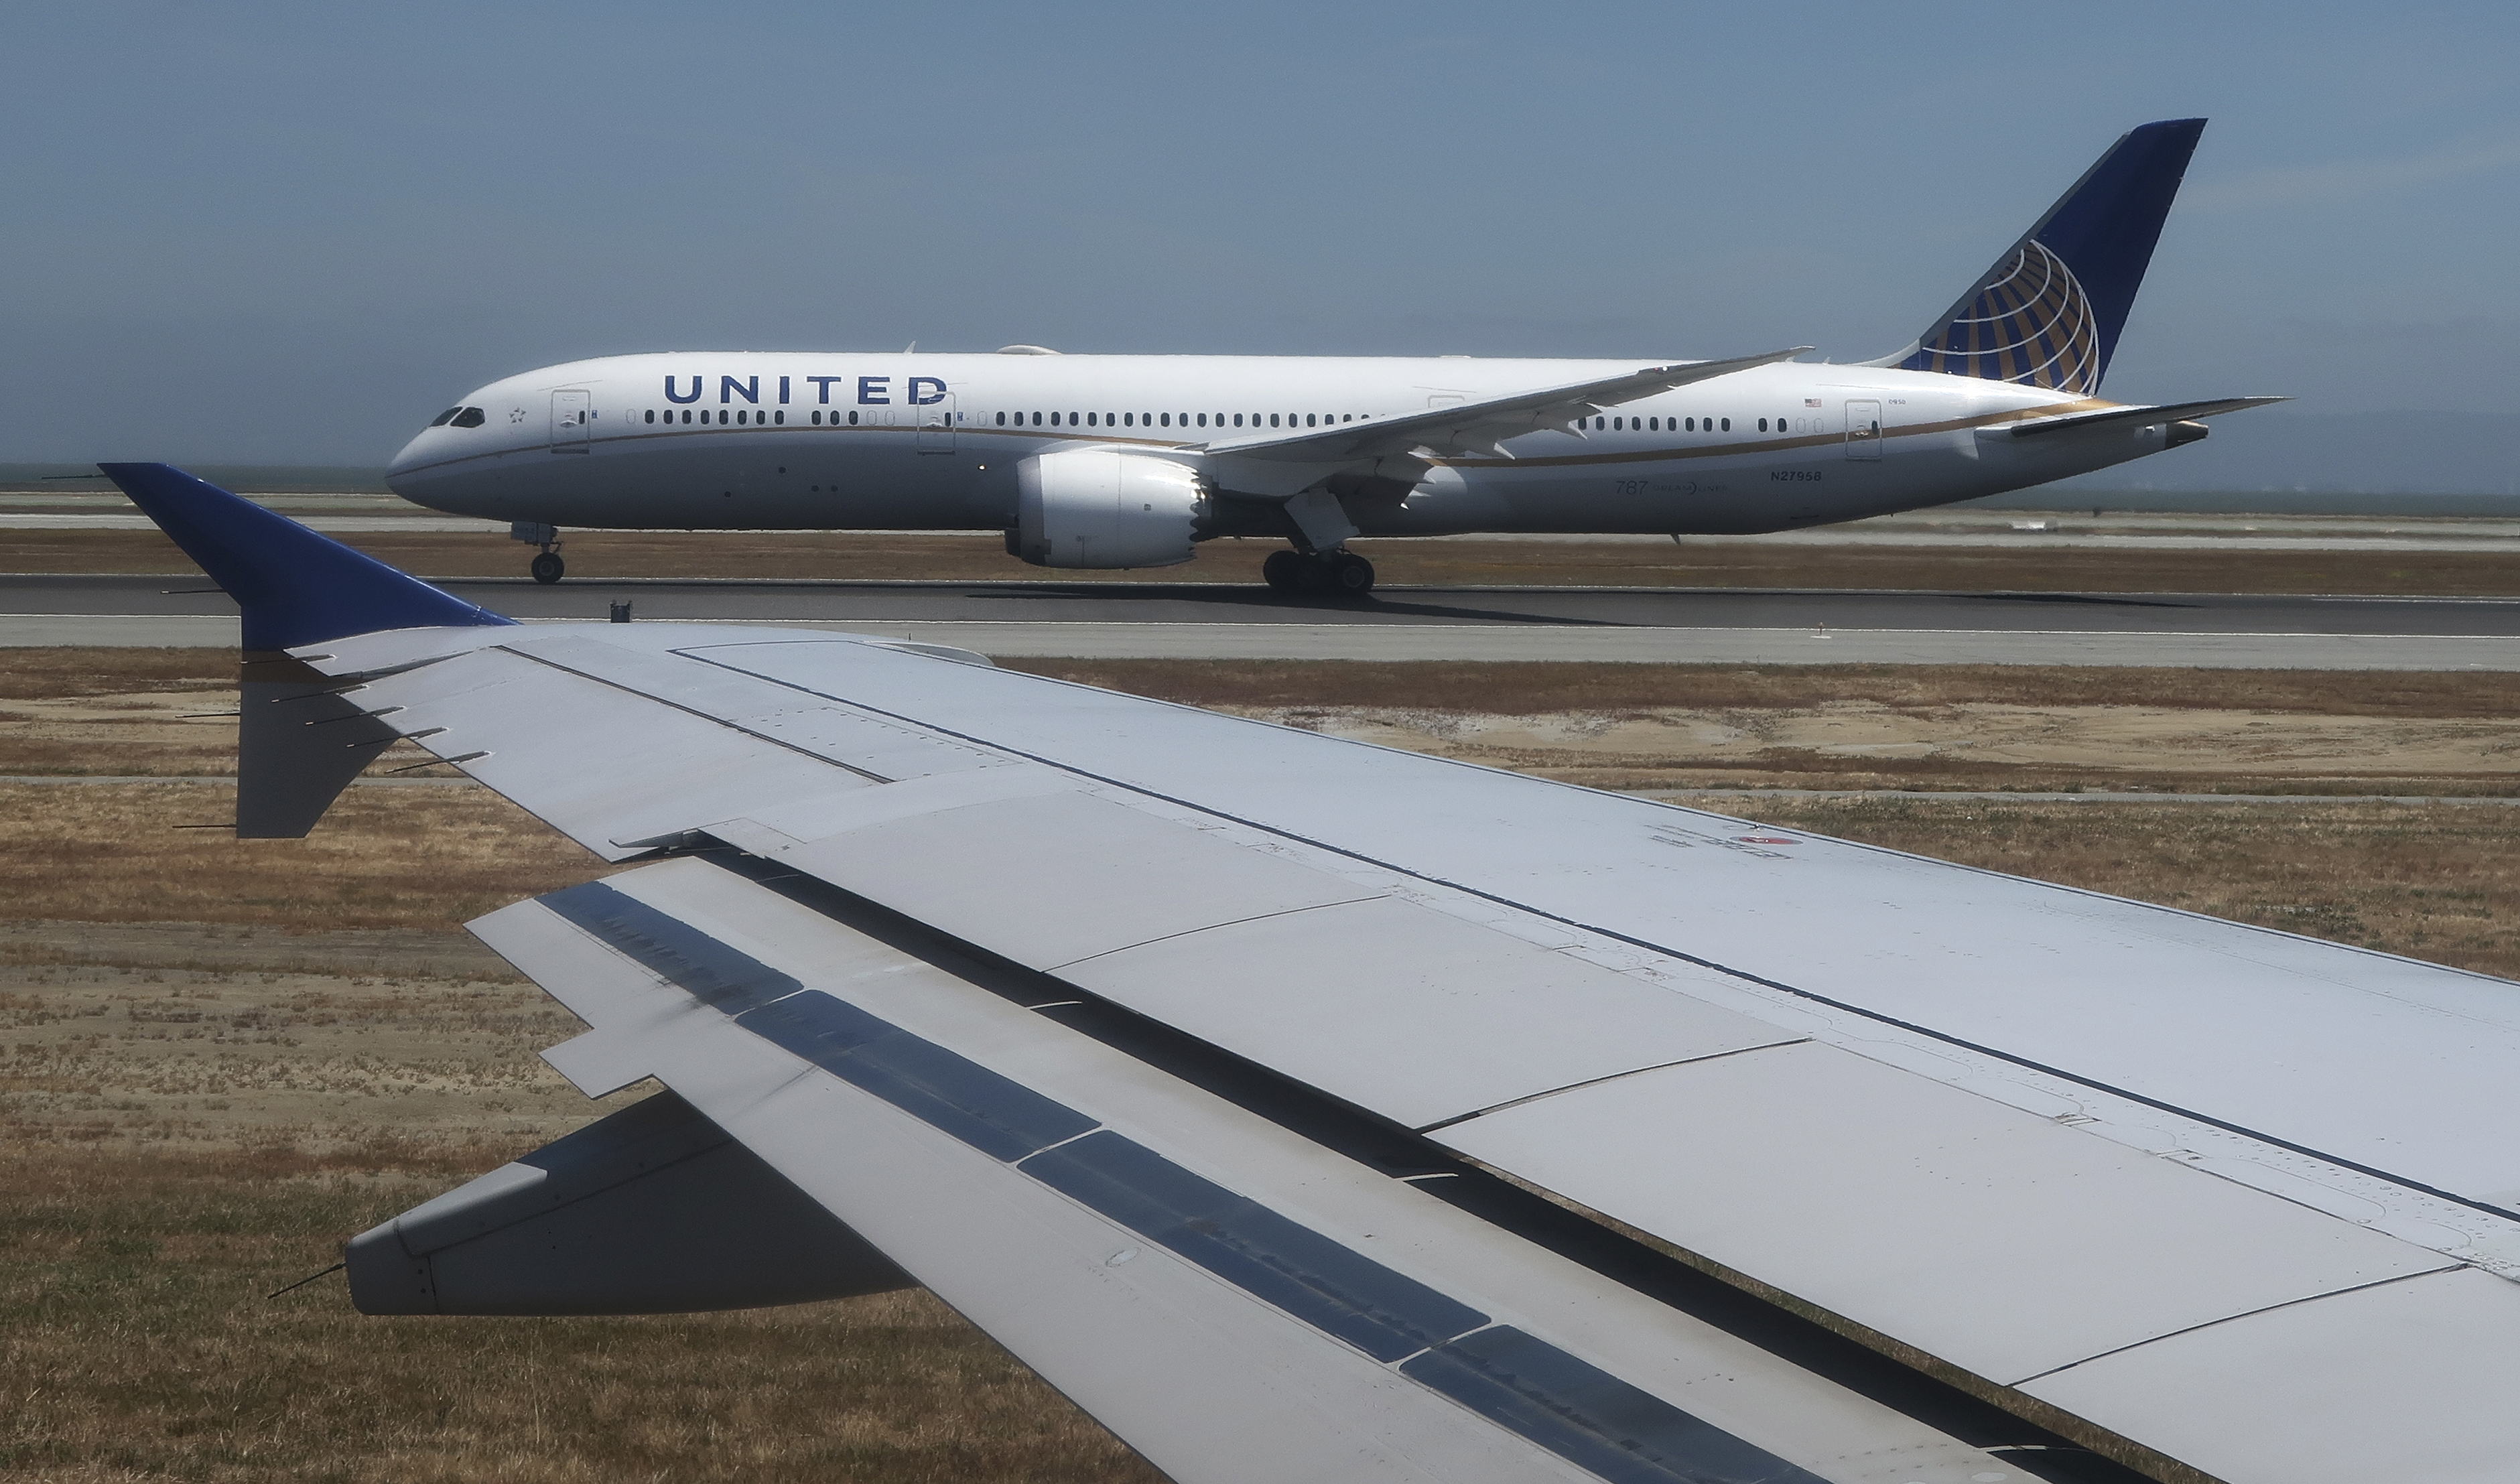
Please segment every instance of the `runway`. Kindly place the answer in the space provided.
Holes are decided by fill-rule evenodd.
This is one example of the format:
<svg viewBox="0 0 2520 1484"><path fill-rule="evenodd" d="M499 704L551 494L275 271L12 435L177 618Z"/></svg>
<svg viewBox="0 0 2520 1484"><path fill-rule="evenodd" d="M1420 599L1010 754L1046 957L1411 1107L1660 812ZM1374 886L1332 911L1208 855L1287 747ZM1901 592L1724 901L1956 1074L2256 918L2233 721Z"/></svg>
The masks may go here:
<svg viewBox="0 0 2520 1484"><path fill-rule="evenodd" d="M1671 661L1761 663L1941 663L2350 669L2520 669L2520 599L2452 599L1474 587L1390 587L1366 600L1303 599L1232 584L591 580L545 588L518 578L446 582L465 599L521 619L604 619L613 602L629 602L634 621L736 622L829 629L945 644L1005 657ZM232 645L238 642L234 607L217 589L149 576L0 575L0 645Z"/></svg>
<svg viewBox="0 0 2520 1484"><path fill-rule="evenodd" d="M2492 517L2230 515L2063 510L2039 512L1953 506L1908 512L1822 527L1748 535L1685 537L1684 545L1708 549L1748 546L2154 552L2206 550L2299 554L2315 552L2520 554L2520 519ZM466 534L504 538L507 522L426 511L391 495L346 493L253 496L256 502L330 535ZM148 530L156 526L118 494L58 492L33 494L0 492L0 531ZM1539 544L1569 542L1668 546L1669 537L1526 534L1508 539ZM1491 541L1493 535L1414 538L1419 541Z"/></svg>

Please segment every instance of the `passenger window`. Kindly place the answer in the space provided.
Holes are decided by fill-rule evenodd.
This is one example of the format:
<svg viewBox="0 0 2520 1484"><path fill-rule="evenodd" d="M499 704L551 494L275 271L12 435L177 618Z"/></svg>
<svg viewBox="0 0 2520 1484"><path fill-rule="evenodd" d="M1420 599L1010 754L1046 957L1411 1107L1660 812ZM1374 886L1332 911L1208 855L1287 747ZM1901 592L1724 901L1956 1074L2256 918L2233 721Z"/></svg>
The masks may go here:
<svg viewBox="0 0 2520 1484"><path fill-rule="evenodd" d="M784 409L773 413L774 424L778 426L784 426L785 418L785 414Z"/></svg>
<svg viewBox="0 0 2520 1484"><path fill-rule="evenodd" d="M477 407L465 407L458 410L450 422L452 427L469 428L481 427L486 420L483 410Z"/></svg>
<svg viewBox="0 0 2520 1484"><path fill-rule="evenodd" d="M1731 422L1729 418L1724 418L1721 423L1722 430L1731 431Z"/></svg>
<svg viewBox="0 0 2520 1484"><path fill-rule="evenodd" d="M1243 415L1236 413L1233 417L1233 426L1238 427L1243 426Z"/></svg>
<svg viewBox="0 0 2520 1484"><path fill-rule="evenodd" d="M1161 415L1161 426L1168 427L1172 426L1172 419L1173 415L1168 414Z"/></svg>
<svg viewBox="0 0 2520 1484"><path fill-rule="evenodd" d="M1686 430L1692 431L1696 430L1696 421L1693 417L1686 420L1687 427Z"/></svg>
<svg viewBox="0 0 2520 1484"><path fill-rule="evenodd" d="M1760 431L1764 432L1768 430L1768 420L1763 418L1758 421L1757 427Z"/></svg>
<svg viewBox="0 0 2520 1484"><path fill-rule="evenodd" d="M648 409L645 415L645 423L652 425L655 421L655 414L653 409Z"/></svg>
<svg viewBox="0 0 2520 1484"><path fill-rule="evenodd" d="M849 426L857 426L859 422L859 412L852 410L847 414Z"/></svg>

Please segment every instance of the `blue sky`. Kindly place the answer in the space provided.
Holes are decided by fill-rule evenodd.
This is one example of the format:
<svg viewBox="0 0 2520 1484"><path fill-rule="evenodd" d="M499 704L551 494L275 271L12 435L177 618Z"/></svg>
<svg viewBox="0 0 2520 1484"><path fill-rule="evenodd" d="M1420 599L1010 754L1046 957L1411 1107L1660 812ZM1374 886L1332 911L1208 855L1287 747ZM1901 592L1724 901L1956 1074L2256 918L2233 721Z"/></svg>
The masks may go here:
<svg viewBox="0 0 2520 1484"><path fill-rule="evenodd" d="M2520 317L2520 6L2295 5L1314 6L224 5L88 3L13 9L0 87L0 462L103 458L379 464L428 415L491 377L574 356L666 347L983 349L1027 340L1074 351L1723 355L1807 342L1842 359L1885 353L1916 334L2125 127L2160 116L2213 117L2110 376L2112 395L2149 400L2284 391L2324 412L2514 412L2509 343Z"/></svg>

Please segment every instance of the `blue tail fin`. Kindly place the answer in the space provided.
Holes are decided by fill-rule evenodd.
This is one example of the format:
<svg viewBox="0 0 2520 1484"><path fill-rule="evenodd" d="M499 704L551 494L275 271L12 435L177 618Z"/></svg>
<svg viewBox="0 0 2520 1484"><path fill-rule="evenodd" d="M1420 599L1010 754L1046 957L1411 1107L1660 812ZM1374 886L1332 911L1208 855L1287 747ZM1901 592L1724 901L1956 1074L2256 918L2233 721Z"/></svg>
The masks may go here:
<svg viewBox="0 0 2520 1484"><path fill-rule="evenodd" d="M2149 122L2125 134L1910 350L1877 363L2096 394L2206 119Z"/></svg>
<svg viewBox="0 0 2520 1484"><path fill-rule="evenodd" d="M481 608L220 488L165 464L116 463L98 467L241 606L244 650L271 652L382 630L417 627L505 625L514 621Z"/></svg>

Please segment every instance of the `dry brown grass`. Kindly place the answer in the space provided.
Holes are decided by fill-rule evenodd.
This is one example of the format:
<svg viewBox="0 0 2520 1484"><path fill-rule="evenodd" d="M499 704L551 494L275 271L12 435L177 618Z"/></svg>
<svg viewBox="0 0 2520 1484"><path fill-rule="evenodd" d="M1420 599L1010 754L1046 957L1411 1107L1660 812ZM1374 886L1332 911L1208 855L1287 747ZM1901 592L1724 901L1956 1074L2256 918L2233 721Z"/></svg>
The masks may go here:
<svg viewBox="0 0 2520 1484"><path fill-rule="evenodd" d="M1665 587L2059 592L2309 593L2497 596L2520 595L2520 565L2490 552L2270 551L1945 548L1499 540L1359 541L1354 548L1373 560L1383 582L1396 585L1590 585ZM567 532L564 552L572 573L585 577L728 576L880 580L1257 583L1261 559L1283 544L1247 538L1210 542L1184 566L1125 572L1046 572L1006 556L1000 535L838 534L812 532ZM158 532L76 530L0 531L0 571L190 573L198 569ZM442 577L521 576L528 551L500 534L356 533L339 538L401 568Z"/></svg>
<svg viewBox="0 0 2520 1484"><path fill-rule="evenodd" d="M1769 787L2362 793L2416 795L2509 793L2520 764L2520 675L1901 666L1781 667L1590 664L1015 660L1010 665L1375 742L1611 788Z"/></svg>
<svg viewBox="0 0 2520 1484"><path fill-rule="evenodd" d="M2156 709L2239 709L2329 715L2444 718L2520 716L2520 673L2260 670L1931 665L1778 666L1625 663L1008 658L1001 666L1197 705L1233 708L1382 706L1504 714L1655 707L1799 709L1854 702L1916 708L1981 703L2031 706L2133 706Z"/></svg>
<svg viewBox="0 0 2520 1484"><path fill-rule="evenodd" d="M0 785L0 918L108 922L193 922L299 926L449 928L505 903L604 874L597 859L487 790L465 787L349 789L305 840L237 840L227 830L178 828L234 821L234 789L222 785L167 783L137 785Z"/></svg>
<svg viewBox="0 0 2520 1484"><path fill-rule="evenodd" d="M65 699L97 697L118 697L163 692L190 692L208 686L233 686L237 673L237 655L228 650L190 648L28 647L0 651L0 699Z"/></svg>
<svg viewBox="0 0 2520 1484"><path fill-rule="evenodd" d="M451 1152L412 1160L382 1145L321 1161L283 1149L205 1154L20 1149L0 1168L0 1476L46 1484L144 1480L498 1481L561 1484L627 1479L925 1481L1153 1479L1152 1471L931 1296L917 1291L784 1310L694 1317L499 1321L363 1318L348 1310L336 1278L272 1301L263 1295L329 1263L341 1239L450 1184ZM478 1149L465 1169L496 1161Z"/></svg>

